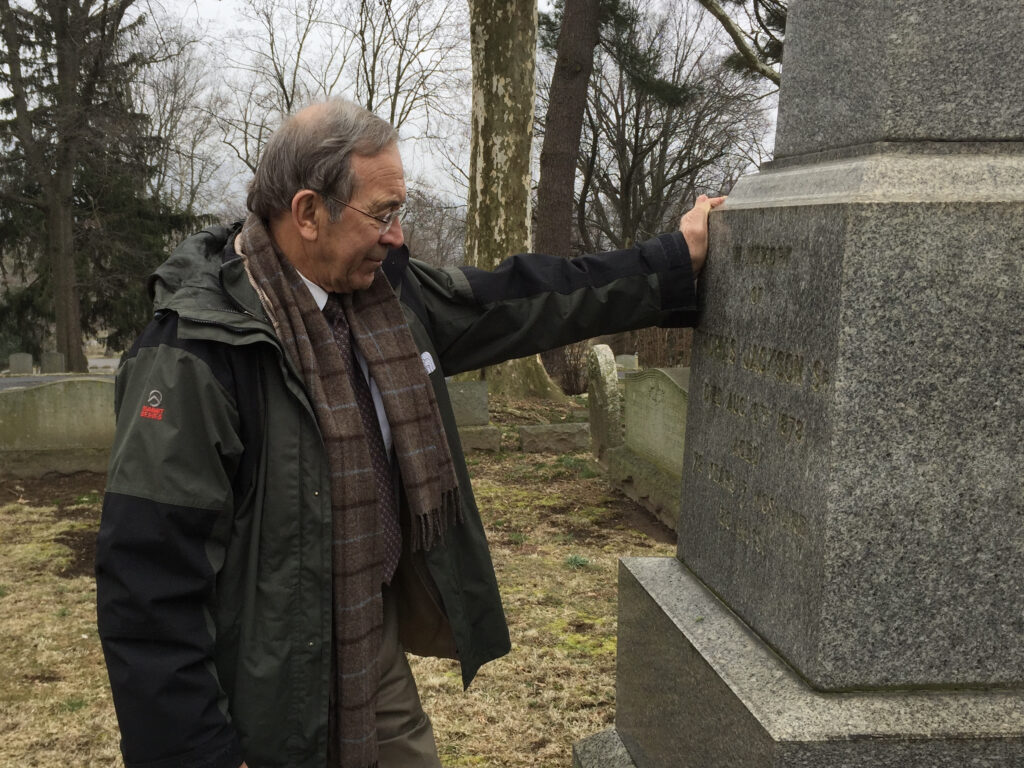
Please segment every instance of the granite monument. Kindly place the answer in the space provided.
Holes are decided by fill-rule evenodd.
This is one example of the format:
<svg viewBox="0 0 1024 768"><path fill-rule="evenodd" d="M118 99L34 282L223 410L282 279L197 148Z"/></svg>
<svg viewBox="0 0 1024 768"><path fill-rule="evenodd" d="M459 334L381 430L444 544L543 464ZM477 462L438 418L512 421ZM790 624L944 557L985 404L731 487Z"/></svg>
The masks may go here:
<svg viewBox="0 0 1024 768"><path fill-rule="evenodd" d="M702 287L703 315L695 336L676 559L628 559L621 564L616 728L576 745L577 766L732 768L1006 768L1024 765L1024 273L1024 5L1019 0L790 0L774 162L736 184L724 209L712 215L711 247Z"/></svg>

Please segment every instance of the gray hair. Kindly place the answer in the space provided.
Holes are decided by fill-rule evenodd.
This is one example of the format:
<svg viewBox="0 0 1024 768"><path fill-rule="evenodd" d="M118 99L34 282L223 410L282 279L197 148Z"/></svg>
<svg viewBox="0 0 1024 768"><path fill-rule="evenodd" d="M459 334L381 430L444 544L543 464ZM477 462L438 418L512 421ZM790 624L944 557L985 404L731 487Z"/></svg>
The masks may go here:
<svg viewBox="0 0 1024 768"><path fill-rule="evenodd" d="M373 156L398 141L397 131L388 123L357 104L343 99L333 99L312 106L287 118L267 142L248 190L247 209L264 220L290 209L293 197L302 188L332 195L345 201L350 199L355 183L350 161L352 156ZM341 212L341 206L328 198L324 198L331 221L336 220Z"/></svg>

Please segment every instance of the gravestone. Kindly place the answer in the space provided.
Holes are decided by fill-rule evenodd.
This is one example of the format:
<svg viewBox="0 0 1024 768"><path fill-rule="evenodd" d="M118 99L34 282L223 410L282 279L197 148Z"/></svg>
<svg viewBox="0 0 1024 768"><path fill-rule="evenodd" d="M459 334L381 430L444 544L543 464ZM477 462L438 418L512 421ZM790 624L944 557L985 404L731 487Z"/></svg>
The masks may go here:
<svg viewBox="0 0 1024 768"><path fill-rule="evenodd" d="M45 352L41 354L40 368L40 372L44 374L61 373L65 372L65 358L63 354L58 352Z"/></svg>
<svg viewBox="0 0 1024 768"><path fill-rule="evenodd" d="M114 398L114 382L108 379L81 377L0 392L0 471L21 476L41 476L49 472L67 473L81 471L105 472L115 431Z"/></svg>
<svg viewBox="0 0 1024 768"><path fill-rule="evenodd" d="M9 356L9 373L13 375L31 375L33 372L33 358L31 354L25 353L14 353Z"/></svg>
<svg viewBox="0 0 1024 768"><path fill-rule="evenodd" d="M682 477L684 437L690 372L687 368L653 369L628 374L623 381L625 439L622 445L608 450L605 454L609 480L628 496L644 506L664 524L674 529L678 518L679 489Z"/></svg>
<svg viewBox="0 0 1024 768"><path fill-rule="evenodd" d="M486 381L447 381L447 388L463 450L498 452L501 447L501 430L495 425L489 424L488 395L488 387Z"/></svg>
<svg viewBox="0 0 1024 768"><path fill-rule="evenodd" d="M472 426L482 426L489 424L488 401L488 386L486 381L468 381L462 382L448 381L447 386L456 423L459 427Z"/></svg>
<svg viewBox="0 0 1024 768"><path fill-rule="evenodd" d="M621 564L616 729L602 743L620 745L636 765L714 768L1007 767L1024 765L1024 391L1024 323L1024 47L1024 5L1017 0L791 1L774 162L738 183L722 212L713 213L709 259L701 281L702 321L695 335L677 559L628 559Z"/></svg>
<svg viewBox="0 0 1024 768"><path fill-rule="evenodd" d="M603 460L607 449L620 445L623 441L622 404L622 394L617 375L614 355L608 345L594 345L587 352L588 379L588 411L590 428L592 451L599 460Z"/></svg>

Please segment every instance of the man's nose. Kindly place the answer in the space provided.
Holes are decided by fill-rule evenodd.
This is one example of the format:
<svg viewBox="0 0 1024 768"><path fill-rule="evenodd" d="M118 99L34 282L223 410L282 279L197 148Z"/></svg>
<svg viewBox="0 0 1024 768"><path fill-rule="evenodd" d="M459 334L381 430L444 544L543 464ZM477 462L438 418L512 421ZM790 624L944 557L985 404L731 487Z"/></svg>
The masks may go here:
<svg viewBox="0 0 1024 768"><path fill-rule="evenodd" d="M380 242L394 248L401 247L404 242L404 237L400 219L396 218L388 229L380 236Z"/></svg>

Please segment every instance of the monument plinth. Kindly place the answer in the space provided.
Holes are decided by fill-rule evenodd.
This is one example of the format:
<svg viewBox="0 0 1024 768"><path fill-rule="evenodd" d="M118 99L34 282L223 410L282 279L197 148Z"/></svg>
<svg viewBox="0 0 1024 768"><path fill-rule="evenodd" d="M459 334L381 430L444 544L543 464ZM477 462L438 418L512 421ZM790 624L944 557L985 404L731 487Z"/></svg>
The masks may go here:
<svg viewBox="0 0 1024 768"><path fill-rule="evenodd" d="M703 315L694 343L676 560L624 560L621 570L616 741L637 767L815 768L1024 766L1024 322L1024 48L1024 6L1017 0L792 2L786 37L776 161L738 182L722 212L713 214L710 253L701 288Z"/></svg>

